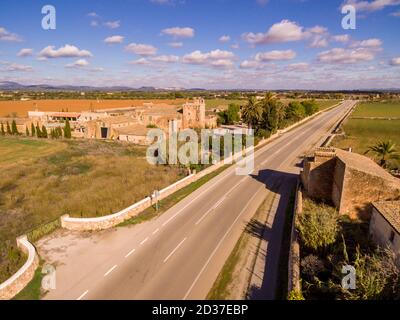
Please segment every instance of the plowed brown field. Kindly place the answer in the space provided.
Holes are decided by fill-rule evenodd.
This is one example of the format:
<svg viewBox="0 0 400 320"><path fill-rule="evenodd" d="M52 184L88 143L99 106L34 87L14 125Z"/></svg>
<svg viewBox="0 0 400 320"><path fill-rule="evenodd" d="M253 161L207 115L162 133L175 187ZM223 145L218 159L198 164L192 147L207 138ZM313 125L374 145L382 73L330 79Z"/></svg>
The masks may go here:
<svg viewBox="0 0 400 320"><path fill-rule="evenodd" d="M26 117L28 111L34 111L36 108L40 111L61 111L62 109L75 112L91 110L136 106L140 106L144 103L148 103L152 102L156 104L164 103L169 104L181 104L185 101L181 99L182 100L98 100L41 100L19 101L0 101L0 117L4 117L16 111L19 117Z"/></svg>

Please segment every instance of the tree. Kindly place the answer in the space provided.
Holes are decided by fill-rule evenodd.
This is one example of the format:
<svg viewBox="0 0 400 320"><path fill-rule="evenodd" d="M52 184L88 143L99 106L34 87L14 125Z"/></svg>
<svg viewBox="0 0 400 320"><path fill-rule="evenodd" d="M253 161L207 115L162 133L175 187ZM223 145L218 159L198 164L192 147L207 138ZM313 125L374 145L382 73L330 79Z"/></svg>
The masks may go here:
<svg viewBox="0 0 400 320"><path fill-rule="evenodd" d="M43 125L42 124L41 137L44 138L48 138L48 135L46 127Z"/></svg>
<svg viewBox="0 0 400 320"><path fill-rule="evenodd" d="M31 123L31 136L34 137L36 136L35 127L33 123Z"/></svg>
<svg viewBox="0 0 400 320"><path fill-rule="evenodd" d="M248 124L251 129L255 126L257 127L262 115L262 108L260 104L256 102L255 98L254 97L250 97L247 104L243 107L242 112L242 118L244 122Z"/></svg>
<svg viewBox="0 0 400 320"><path fill-rule="evenodd" d="M65 122L64 133L64 138L69 139L71 139L71 130L69 121L68 118Z"/></svg>
<svg viewBox="0 0 400 320"><path fill-rule="evenodd" d="M399 159L400 156L396 148L396 144L394 143L390 140L386 141L383 141L379 142L374 146L370 146L366 152L363 154L368 154L369 152L373 152L379 159L379 164L384 168L386 168L387 164L388 161L392 159Z"/></svg>
<svg viewBox="0 0 400 320"><path fill-rule="evenodd" d="M12 131L12 135L19 135L19 133L17 127L15 119L14 121L13 119L11 129Z"/></svg>
<svg viewBox="0 0 400 320"><path fill-rule="evenodd" d="M42 136L42 134L38 123L36 126L36 132L37 138L41 138Z"/></svg>
<svg viewBox="0 0 400 320"><path fill-rule="evenodd" d="M235 123L240 121L240 116L239 114L240 110L240 106L235 104L230 104L228 107L228 109L218 113L219 118L219 122L222 124L231 125Z"/></svg>
<svg viewBox="0 0 400 320"><path fill-rule="evenodd" d="M270 134L275 133L280 127L284 118L286 113L284 107L271 93L267 93L262 101L260 102L263 110L261 120L261 127L266 130Z"/></svg>
<svg viewBox="0 0 400 320"><path fill-rule="evenodd" d="M6 127L7 133L8 135L12 135L12 133L9 122L7 120Z"/></svg>
<svg viewBox="0 0 400 320"><path fill-rule="evenodd" d="M309 116L319 111L319 107L315 100L307 100L302 102L301 103L305 109L305 113L308 117Z"/></svg>
<svg viewBox="0 0 400 320"><path fill-rule="evenodd" d="M5 134L4 124L2 123L1 122L1 126L0 133L3 137Z"/></svg>
<svg viewBox="0 0 400 320"><path fill-rule="evenodd" d="M296 101L292 101L294 102L290 102L287 109L286 116L287 119L290 120L298 121L305 117L306 113L305 110L304 105Z"/></svg>
<svg viewBox="0 0 400 320"><path fill-rule="evenodd" d="M29 137L30 135L30 133L28 128L26 125L26 136Z"/></svg>
<svg viewBox="0 0 400 320"><path fill-rule="evenodd" d="M316 252L325 250L327 247L335 242L339 229L338 218L338 214L335 209L323 204L316 204L307 200L304 211L299 217L297 227L301 240L305 246L315 251Z"/></svg>

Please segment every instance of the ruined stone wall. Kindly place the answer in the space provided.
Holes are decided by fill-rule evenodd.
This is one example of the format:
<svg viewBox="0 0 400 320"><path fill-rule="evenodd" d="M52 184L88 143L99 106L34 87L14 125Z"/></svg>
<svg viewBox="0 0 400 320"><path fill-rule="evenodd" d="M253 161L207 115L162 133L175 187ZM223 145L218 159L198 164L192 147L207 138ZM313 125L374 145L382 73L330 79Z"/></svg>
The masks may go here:
<svg viewBox="0 0 400 320"><path fill-rule="evenodd" d="M357 216L363 218L369 218L371 215L371 202L378 201L393 200L400 196L400 183L396 183L393 177L393 181L374 175L369 174L365 172L359 171L351 167L347 167L345 172L343 193L339 208L339 212L348 214L353 217Z"/></svg>
<svg viewBox="0 0 400 320"><path fill-rule="evenodd" d="M344 162L337 158L336 160L333 178L333 182L332 189L331 199L335 207L339 208L341 203L344 186L344 179L346 168L346 166Z"/></svg>
<svg viewBox="0 0 400 320"><path fill-rule="evenodd" d="M331 201L333 181L333 177L335 168L335 159L328 157L324 159L318 159L318 162L312 161L306 161L305 166L304 176L303 180L307 183L304 184L307 190L308 195L313 198L327 201Z"/></svg>

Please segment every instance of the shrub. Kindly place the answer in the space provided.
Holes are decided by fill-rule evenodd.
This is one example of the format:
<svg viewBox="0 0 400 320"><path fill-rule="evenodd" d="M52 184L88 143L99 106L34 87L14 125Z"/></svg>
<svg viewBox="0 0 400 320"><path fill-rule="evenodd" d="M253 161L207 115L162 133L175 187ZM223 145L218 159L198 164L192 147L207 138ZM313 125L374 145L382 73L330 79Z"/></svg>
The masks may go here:
<svg viewBox="0 0 400 320"><path fill-rule="evenodd" d="M316 252L321 250L325 250L327 247L335 242L339 230L338 215L337 211L333 208L323 204L316 204L308 200L309 201L305 201L304 212L299 217L297 227L301 240L305 246Z"/></svg>

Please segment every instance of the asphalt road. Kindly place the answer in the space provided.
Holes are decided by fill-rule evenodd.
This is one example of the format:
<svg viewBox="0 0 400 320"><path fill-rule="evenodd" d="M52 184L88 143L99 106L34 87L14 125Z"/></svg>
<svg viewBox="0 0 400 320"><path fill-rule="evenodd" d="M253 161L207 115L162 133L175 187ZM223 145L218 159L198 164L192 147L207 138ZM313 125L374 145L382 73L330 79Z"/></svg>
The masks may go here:
<svg viewBox="0 0 400 320"><path fill-rule="evenodd" d="M115 229L83 236L75 233L64 232L38 245L39 252L48 260L57 266L57 288L46 295L44 299L204 299L212 286L221 269L244 229L268 192L279 192L300 168L293 165L301 155L323 139L332 127L352 106L355 102L345 101L341 106L328 111L283 135L256 152L255 157L255 169L250 176L237 176L233 166L201 187L157 219L135 226ZM254 297L273 299L276 286L276 279L284 216L280 213L272 217L268 239L267 264L263 273L262 289Z"/></svg>

